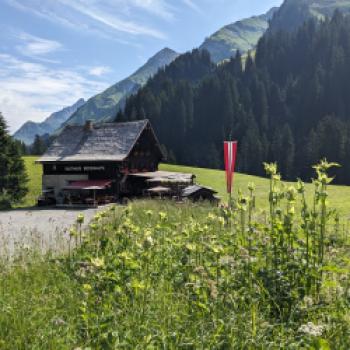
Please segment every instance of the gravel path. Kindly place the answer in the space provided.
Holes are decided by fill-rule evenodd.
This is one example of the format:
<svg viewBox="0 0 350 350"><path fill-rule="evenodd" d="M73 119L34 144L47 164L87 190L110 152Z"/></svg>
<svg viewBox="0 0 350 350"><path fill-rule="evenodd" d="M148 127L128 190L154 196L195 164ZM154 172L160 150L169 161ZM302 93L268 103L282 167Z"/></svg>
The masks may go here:
<svg viewBox="0 0 350 350"><path fill-rule="evenodd" d="M60 251L67 249L69 238L69 229L75 224L77 216L81 213L85 216L85 225L87 225L99 209L81 209L77 210L73 209L39 208L23 209L0 212L0 256L5 257L13 256L14 252L18 253L22 251L26 248L35 248L44 253L49 250Z"/></svg>

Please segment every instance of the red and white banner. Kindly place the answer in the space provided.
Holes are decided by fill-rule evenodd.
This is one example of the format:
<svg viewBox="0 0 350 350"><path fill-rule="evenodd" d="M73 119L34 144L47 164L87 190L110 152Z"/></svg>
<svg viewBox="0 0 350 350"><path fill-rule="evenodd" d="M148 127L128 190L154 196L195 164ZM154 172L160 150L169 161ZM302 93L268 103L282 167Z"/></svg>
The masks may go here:
<svg viewBox="0 0 350 350"><path fill-rule="evenodd" d="M234 175L236 158L237 152L237 141L225 141L224 144L224 148L225 168L226 172L227 188L227 193L231 194L232 190L233 179Z"/></svg>

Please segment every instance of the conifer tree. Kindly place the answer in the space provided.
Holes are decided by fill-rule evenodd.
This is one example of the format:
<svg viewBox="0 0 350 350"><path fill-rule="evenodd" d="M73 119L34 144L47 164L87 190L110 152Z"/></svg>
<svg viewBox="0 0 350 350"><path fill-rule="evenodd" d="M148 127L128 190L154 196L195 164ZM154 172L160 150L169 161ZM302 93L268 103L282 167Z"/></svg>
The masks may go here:
<svg viewBox="0 0 350 350"><path fill-rule="evenodd" d="M0 112L0 150L1 148L0 157L0 209L4 209L19 202L26 194L28 190L27 187L27 177L23 160L21 157L21 152L18 145L10 136L7 129L7 125L5 119Z"/></svg>
<svg viewBox="0 0 350 350"><path fill-rule="evenodd" d="M38 135L36 135L32 146L32 152L30 152L34 155L42 155L45 151L46 147L44 142L42 138Z"/></svg>

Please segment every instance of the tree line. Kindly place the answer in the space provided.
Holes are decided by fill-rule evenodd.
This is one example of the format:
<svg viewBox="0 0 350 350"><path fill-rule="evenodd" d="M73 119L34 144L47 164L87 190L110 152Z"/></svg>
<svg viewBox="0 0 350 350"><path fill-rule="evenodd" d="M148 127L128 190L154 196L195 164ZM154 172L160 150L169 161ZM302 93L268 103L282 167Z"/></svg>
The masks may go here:
<svg viewBox="0 0 350 350"><path fill-rule="evenodd" d="M294 32L269 32L259 41L255 54L251 53L243 59L239 53L229 61L218 66L213 65L207 52L196 50L181 56L168 66L161 70L136 94L127 99L124 110L118 113L116 121L124 121L149 118L168 156L169 161L190 165L215 168L223 168L222 144L225 139L239 140L238 171L263 176L262 162L277 162L285 178L309 178L311 174L310 165L325 157L343 165L336 173L336 182L350 184L350 160L350 66L348 62L350 55L350 18L336 11L333 17L322 22L310 20Z"/></svg>
<svg viewBox="0 0 350 350"><path fill-rule="evenodd" d="M17 144L22 155L31 155L36 156L43 155L46 151L52 142L54 140L55 136L50 136L49 134L46 134L42 135L35 135L35 137L33 143L29 145L19 140L14 140Z"/></svg>

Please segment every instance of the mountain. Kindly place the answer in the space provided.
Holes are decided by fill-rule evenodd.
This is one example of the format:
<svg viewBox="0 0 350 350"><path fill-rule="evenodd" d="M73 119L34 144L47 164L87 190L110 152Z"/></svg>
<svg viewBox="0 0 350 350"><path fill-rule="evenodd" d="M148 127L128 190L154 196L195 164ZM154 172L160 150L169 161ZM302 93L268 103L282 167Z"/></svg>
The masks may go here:
<svg viewBox="0 0 350 350"><path fill-rule="evenodd" d="M115 117L119 109L122 108L127 97L136 92L143 86L144 86L150 77L157 73L158 70L169 64L177 58L179 54L168 48L164 48L159 52L147 61L148 62L129 77L113 85L103 92L89 99L84 106L75 112L62 126L69 124L83 124L86 120L105 121Z"/></svg>
<svg viewBox="0 0 350 350"><path fill-rule="evenodd" d="M84 99L80 99L72 105L52 114L42 122L38 123L31 121L26 122L13 136L14 138L23 142L27 144L32 144L36 135L42 136L43 135L52 133L64 123L74 113L81 107L84 105L85 101Z"/></svg>
<svg viewBox="0 0 350 350"><path fill-rule="evenodd" d="M344 13L350 13L350 0L285 0L281 7L276 11L271 20L269 31L272 32L276 32L280 30L291 31L296 29L307 20L311 18L324 19L333 15L333 14L336 9Z"/></svg>
<svg viewBox="0 0 350 350"><path fill-rule="evenodd" d="M206 39L199 49L206 49L211 55L212 60L216 63L230 58L235 55L235 54L238 49L241 53L245 53L254 48L261 37L267 30L269 25L269 21L278 8L274 7L265 14L245 19L225 26Z"/></svg>

